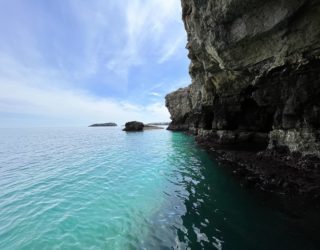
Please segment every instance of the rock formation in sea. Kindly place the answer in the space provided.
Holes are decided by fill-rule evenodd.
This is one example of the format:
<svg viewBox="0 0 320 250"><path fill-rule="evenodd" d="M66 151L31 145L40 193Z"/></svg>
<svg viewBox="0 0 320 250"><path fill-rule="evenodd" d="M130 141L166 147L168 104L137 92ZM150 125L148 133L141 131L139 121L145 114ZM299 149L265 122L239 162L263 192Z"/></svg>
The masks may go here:
<svg viewBox="0 0 320 250"><path fill-rule="evenodd" d="M144 123L137 121L130 121L132 122L128 122L125 124L125 128L122 130L125 131L129 132L140 131L156 129L164 129L161 127L155 126L147 124L145 125Z"/></svg>
<svg viewBox="0 0 320 250"><path fill-rule="evenodd" d="M276 186L288 190L290 186L300 186L295 191L308 193L315 190L319 191L320 147L320 0L272 0L268 1L252 0L230 0L226 1L214 0L201 1L197 0L182 0L182 17L188 37L187 47L191 61L189 71L192 81L190 86L166 95L166 104L173 119L168 129L188 131L196 135L198 140L206 143L218 151L224 148L235 148L234 154L224 151L232 161L243 161L255 176L262 187ZM260 153L244 157L240 152L245 148L249 148ZM259 161L269 162L269 164L258 164Z"/></svg>
<svg viewBox="0 0 320 250"><path fill-rule="evenodd" d="M108 122L110 123L99 123L90 125L89 127L111 127L109 126L113 127L111 126L117 126L117 124L112 122Z"/></svg>
<svg viewBox="0 0 320 250"><path fill-rule="evenodd" d="M123 131L129 131L127 132L136 131L143 131L144 125L142 122L134 121L130 121L132 122L127 122L125 125L125 129L124 127Z"/></svg>

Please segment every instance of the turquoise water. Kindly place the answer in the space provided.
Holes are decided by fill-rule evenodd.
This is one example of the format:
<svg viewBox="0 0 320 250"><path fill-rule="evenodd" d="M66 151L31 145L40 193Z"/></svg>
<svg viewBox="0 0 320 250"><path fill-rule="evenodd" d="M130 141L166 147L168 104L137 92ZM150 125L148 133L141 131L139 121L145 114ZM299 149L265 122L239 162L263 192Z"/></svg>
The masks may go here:
<svg viewBox="0 0 320 250"><path fill-rule="evenodd" d="M163 130L148 131L140 133L126 133L117 128L32 128L28 129L0 129L0 249L184 249L188 248L193 249L319 249L320 243L318 239L319 227L313 213L291 214L274 200L260 196L240 187L239 183L230 176L225 168L219 167L212 156L196 146L192 138L180 133L173 133Z"/></svg>

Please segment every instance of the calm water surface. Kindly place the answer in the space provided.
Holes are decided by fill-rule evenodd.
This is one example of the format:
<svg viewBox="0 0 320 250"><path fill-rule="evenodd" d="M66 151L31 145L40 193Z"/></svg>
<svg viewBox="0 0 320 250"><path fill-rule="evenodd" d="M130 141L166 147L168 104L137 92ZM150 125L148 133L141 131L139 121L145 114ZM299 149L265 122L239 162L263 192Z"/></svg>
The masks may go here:
<svg viewBox="0 0 320 250"><path fill-rule="evenodd" d="M320 249L318 225L313 214L305 213L301 216L290 214L279 205L244 189L203 150L195 146L193 139L182 134L161 130L148 131L141 133L126 133L117 128L31 128L29 129L0 129L0 249L152 249Z"/></svg>

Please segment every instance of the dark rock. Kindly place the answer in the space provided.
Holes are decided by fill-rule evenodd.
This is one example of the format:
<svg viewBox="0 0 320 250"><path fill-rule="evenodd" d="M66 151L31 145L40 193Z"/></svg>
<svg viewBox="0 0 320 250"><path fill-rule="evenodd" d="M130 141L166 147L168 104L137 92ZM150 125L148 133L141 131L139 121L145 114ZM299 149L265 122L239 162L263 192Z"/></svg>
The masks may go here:
<svg viewBox="0 0 320 250"><path fill-rule="evenodd" d="M125 129L124 127L123 131L131 132L138 131L143 131L144 125L142 122L134 121L130 121L132 122L127 122L125 125Z"/></svg>
<svg viewBox="0 0 320 250"><path fill-rule="evenodd" d="M117 124L115 123L109 122L111 123L105 123L93 124L88 127L104 127L117 126Z"/></svg>

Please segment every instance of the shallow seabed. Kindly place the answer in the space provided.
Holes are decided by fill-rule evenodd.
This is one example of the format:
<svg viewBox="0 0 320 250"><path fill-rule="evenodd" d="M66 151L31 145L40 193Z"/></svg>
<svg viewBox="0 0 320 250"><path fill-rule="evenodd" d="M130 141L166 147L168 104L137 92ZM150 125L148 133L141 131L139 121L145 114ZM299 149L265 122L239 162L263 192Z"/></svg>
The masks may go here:
<svg viewBox="0 0 320 250"><path fill-rule="evenodd" d="M283 206L278 200L241 188L239 183L229 175L225 168L219 167L213 157L195 145L193 139L181 133L174 133L164 130L156 130L137 133L126 133L117 128L41 128L15 129L0 129L0 249L151 249L247 249L320 249L318 212L306 210L300 213L290 213L290 207Z"/></svg>

